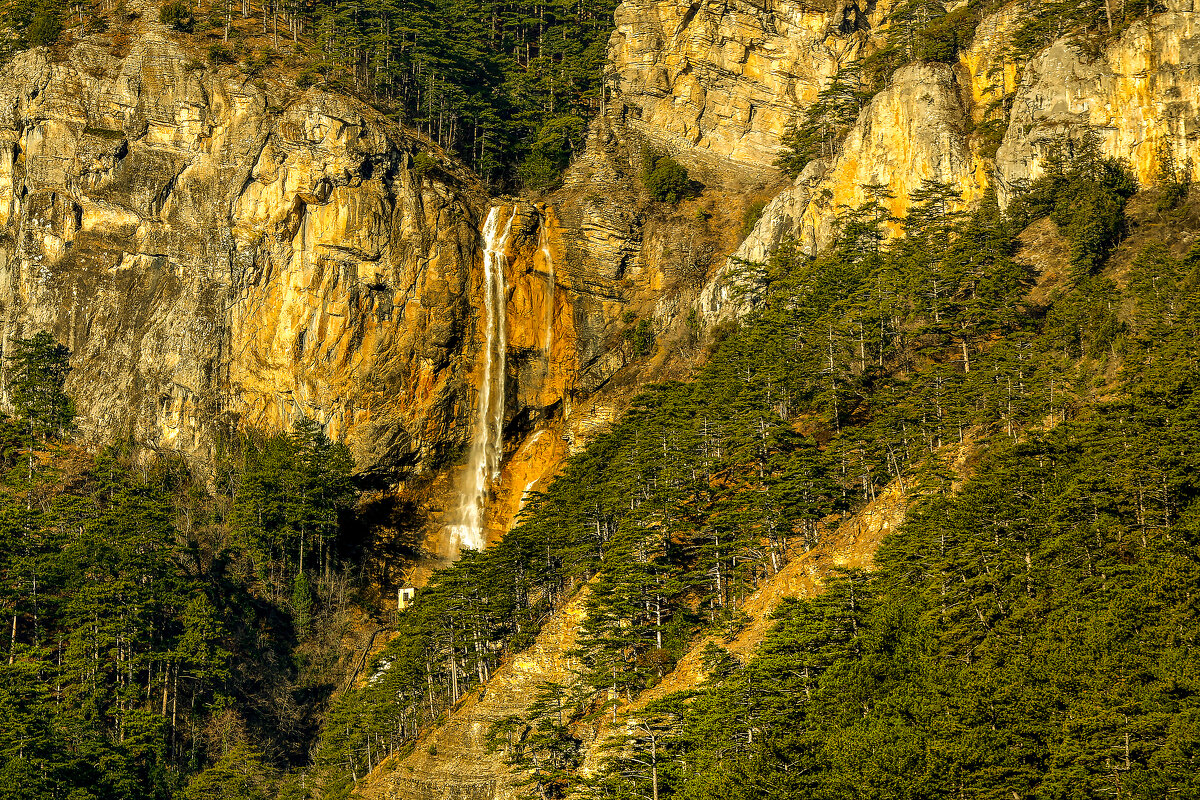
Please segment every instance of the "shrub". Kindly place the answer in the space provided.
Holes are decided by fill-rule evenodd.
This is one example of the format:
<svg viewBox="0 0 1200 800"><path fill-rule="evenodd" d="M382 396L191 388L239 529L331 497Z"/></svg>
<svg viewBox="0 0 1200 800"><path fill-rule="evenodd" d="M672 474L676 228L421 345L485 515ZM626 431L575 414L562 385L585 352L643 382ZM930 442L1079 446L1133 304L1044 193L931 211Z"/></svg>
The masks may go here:
<svg viewBox="0 0 1200 800"><path fill-rule="evenodd" d="M561 178L562 168L543 152L536 150L519 164L517 171L522 186L527 190L542 191L554 188Z"/></svg>
<svg viewBox="0 0 1200 800"><path fill-rule="evenodd" d="M311 68L307 68L300 73L296 80L296 84L299 89L305 90L316 84L319 80L319 76L317 72Z"/></svg>
<svg viewBox="0 0 1200 800"><path fill-rule="evenodd" d="M661 202L676 203L687 194L690 184L689 176L685 168L671 157L663 156L653 160L653 166L645 173L644 183L653 198Z"/></svg>
<svg viewBox="0 0 1200 800"><path fill-rule="evenodd" d="M1102 155L1098 136L1090 132L1077 141L1067 137L1052 144L1043 158L1043 173L1010 209L1011 218L1023 224L1047 215L1070 242L1073 278L1080 279L1097 269L1117 245L1125 233L1125 202L1138 190L1137 182L1126 162Z"/></svg>
<svg viewBox="0 0 1200 800"><path fill-rule="evenodd" d="M159 18L162 23L178 31L189 32L193 30L195 19L189 7L182 0L178 0L165 4L160 10Z"/></svg>
<svg viewBox="0 0 1200 800"><path fill-rule="evenodd" d="M220 43L214 43L209 47L207 55L211 66L217 66L221 64L230 64L235 63L235 58L230 49Z"/></svg>
<svg viewBox="0 0 1200 800"><path fill-rule="evenodd" d="M26 35L27 42L31 47L46 46L56 42L62 31L62 22L59 16L52 7L43 7L34 16Z"/></svg>
<svg viewBox="0 0 1200 800"><path fill-rule="evenodd" d="M1188 197L1192 178L1193 164L1190 156L1183 164L1179 164L1169 143L1164 141L1159 143L1156 149L1158 180L1163 192L1157 203L1157 208L1160 212L1174 209Z"/></svg>
<svg viewBox="0 0 1200 800"><path fill-rule="evenodd" d="M433 170L437 165L436 160L424 151L419 151L412 157L412 165L411 169L415 177L419 179L423 178Z"/></svg>
<svg viewBox="0 0 1200 800"><path fill-rule="evenodd" d="M643 319L639 321L632 331L630 337L633 348L634 355L637 357L644 357L649 355L653 350L655 337L652 324L650 320Z"/></svg>
<svg viewBox="0 0 1200 800"><path fill-rule="evenodd" d="M760 218L766 205L765 201L760 200L752 203L746 208L743 214L742 222L741 237L744 238L750 234L753 230Z"/></svg>

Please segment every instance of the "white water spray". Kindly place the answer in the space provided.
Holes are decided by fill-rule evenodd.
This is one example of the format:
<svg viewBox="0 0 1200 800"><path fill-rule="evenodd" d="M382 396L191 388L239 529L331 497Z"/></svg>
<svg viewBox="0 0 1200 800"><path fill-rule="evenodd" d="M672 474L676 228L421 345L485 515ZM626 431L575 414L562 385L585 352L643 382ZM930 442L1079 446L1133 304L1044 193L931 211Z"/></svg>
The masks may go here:
<svg viewBox="0 0 1200 800"><path fill-rule="evenodd" d="M492 207L483 226L484 308L484 361L478 397L477 419L466 470L461 479L460 506L457 523L451 526L451 546L456 551L464 547L480 550L485 546L484 515L489 487L499 477L502 448L507 340L506 329L506 293L505 276L507 243L516 214L516 207L512 208L505 221L501 222L502 208Z"/></svg>
<svg viewBox="0 0 1200 800"><path fill-rule="evenodd" d="M549 242L547 233L548 219L544 214L539 225L539 251L542 256L548 275L546 308L545 317L545 327L543 347L549 360L552 341L552 328L554 316L555 282L553 259L549 247Z"/></svg>

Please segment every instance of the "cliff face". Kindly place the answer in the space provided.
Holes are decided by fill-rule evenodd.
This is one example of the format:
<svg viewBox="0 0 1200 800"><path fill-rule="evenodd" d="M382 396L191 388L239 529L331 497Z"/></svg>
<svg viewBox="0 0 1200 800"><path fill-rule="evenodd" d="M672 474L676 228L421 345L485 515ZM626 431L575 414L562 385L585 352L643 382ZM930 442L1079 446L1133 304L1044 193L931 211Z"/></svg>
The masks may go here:
<svg viewBox="0 0 1200 800"><path fill-rule="evenodd" d="M831 15L795 6L695 3L689 5L631 0L620 7L610 48L611 108L554 202L559 284L588 294L590 306L573 305L573 330L607 331L586 338L611 345L591 352L573 351L574 385L598 389L585 403L569 389L560 397L572 423L536 432L511 448L509 508L518 507L520 491L545 477L528 466L561 457L563 445L586 417L599 424L620 405L604 402L604 391L626 365L613 337L621 331L609 302L652 315L657 330L668 330L687 310L674 299L649 299L664 286L662 250L655 251L656 224L633 195L635 152L645 144L669 150L699 175L728 187L772 181L772 164L782 129L836 67L871 45L866 28L878 11L846 5ZM736 253L737 258L763 262L789 236L811 251L829 243L836 213L868 200L865 184L885 184L891 195L883 204L892 215L904 215L909 193L931 179L959 188L968 204L981 198L994 181L1004 200L1018 186L1035 178L1045 141L1062 133L1096 129L1108 154L1129 159L1143 183L1156 180L1155 149L1161 140L1170 144L1178 161L1200 162L1193 130L1197 124L1197 36L1195 15L1188 1L1130 28L1093 61L1061 41L1024 64L1012 61L1010 44L1022 20L1020 6L1008 6L984 20L956 64L914 64L898 71L889 85L865 106L834 159L814 162L773 197ZM499 754L486 754L479 744L480 725L520 710L527 684L505 675L462 706L432 737L438 759L421 750L373 778L365 796L410 797L447 796L510 797L514 780ZM797 558L745 605L753 621L729 648L741 656L751 654L769 626L768 613L781 596L818 592L822 576L831 566L869 566L878 541L901 521L908 503L897 485L858 516L827 536L819 549ZM705 285L695 305L708 324L745 313L732 284L733 258ZM695 685L703 678L699 646L681 660L672 674L627 710L668 691ZM1041 224L1022 237L1043 276L1034 293L1050 291L1058 277L1035 243L1058 236ZM562 612L529 657L531 663L560 665L546 643L570 647ZM580 732L589 743L587 768L596 768L608 729ZM540 455L550 440L558 449L553 456Z"/></svg>
<svg viewBox="0 0 1200 800"><path fill-rule="evenodd" d="M1106 154L1127 159L1141 183L1153 183L1157 178L1157 149L1167 146L1181 165L1190 157L1194 166L1200 163L1200 145L1195 134L1200 125L1200 21L1189 0L1169 4L1173 10L1138 22L1105 49L1099 58L1089 59L1070 43L1059 41L1031 60L1013 104L1011 122L997 157L997 182L1003 202L1042 173L1040 165L1047 143L1065 134L1078 136L1088 129L1096 133Z"/></svg>
<svg viewBox="0 0 1200 800"><path fill-rule="evenodd" d="M1093 60L1068 41L1058 41L1023 65L1012 61L1009 46L1021 19L1019 6L1009 6L986 18L979 26L971 48L961 53L956 65L915 64L897 71L891 83L864 108L833 162L814 161L766 207L756 227L701 293L698 309L708 324L747 313L735 290L737 260L764 261L785 238L794 238L810 253L829 243L837 213L866 201L866 184L885 184L892 197L884 203L893 216L904 215L909 193L927 179L948 183L960 190L966 204L979 199L993 182L1002 205L1041 174L1040 161L1049 143L1063 136L1095 131L1105 154L1127 160L1144 186L1158 181L1158 148L1167 145L1179 163L1200 164L1200 146L1193 132L1200 126L1200 27L1189 0L1179 0L1171 10L1135 24ZM1006 98L1011 104L1003 139L994 157L990 157L979 123L998 122Z"/></svg>
<svg viewBox="0 0 1200 800"><path fill-rule="evenodd" d="M421 179L409 167L419 146L370 109L347 98L201 68L146 11L127 54L97 36L76 44L56 61L44 49L21 53L0 75L0 304L6 338L49 328L74 351L68 388L77 401L82 434L95 443L122 437L152 447L174 447L201 459L211 456L218 430L237 421L269 429L285 428L301 414L327 424L331 436L348 438L361 464L384 467L416 463L452 445L469 394L460 363L472 307L467 302L475 257L475 194L465 179L445 172Z"/></svg>
<svg viewBox="0 0 1200 800"><path fill-rule="evenodd" d="M745 313L749 309L739 304L736 275L739 261L764 262L783 240L793 238L808 252L815 252L830 242L838 213L857 207L869 200L868 185L884 186L891 195L880 201L893 217L901 217L908 206L908 195L928 178L956 186L968 201L980 197L987 182L985 165L972 151L965 131L970 115L970 91L950 64L915 64L898 70L890 85L867 103L833 161L815 160L765 207L757 224L723 268L704 288L697 307L708 325Z"/></svg>
<svg viewBox="0 0 1200 800"><path fill-rule="evenodd" d="M331 436L348 440L360 467L386 474L422 472L456 461L474 426L484 297L479 228L489 203L474 177L361 102L315 89L300 91L287 80L249 79L230 68L208 69L145 8L138 10L130 49L103 35L90 36L56 53L41 49L20 53L0 75L0 306L6 338L49 329L74 352L68 389L77 402L81 435L93 445L123 439L151 448L177 449L201 464L212 459L220 435L241 426L284 431L302 414L323 423ZM628 353L619 351L621 318L630 300L664 287L642 279L641 198L628 178L628 156L614 144L593 149L567 189L546 203L517 203L506 275L508 336L505 417L510 452L524 451L527 462L512 479L524 486L553 469L561 458L564 418L627 363ZM525 447L554 418L553 446ZM418 152L434 156L435 167L413 168ZM499 536L507 525L507 512L494 522ZM613 191L595 194L605 179Z"/></svg>
<svg viewBox="0 0 1200 800"><path fill-rule="evenodd" d="M883 4L854 0L833 5L791 0L779 3L701 1L692 3L628 0L616 11L616 29L609 43L610 79L615 99L629 110L627 124L656 144L677 154L687 165L714 182L775 180L779 175L773 166L782 133L800 110L814 99L839 66L858 58L870 32L884 16Z"/></svg>

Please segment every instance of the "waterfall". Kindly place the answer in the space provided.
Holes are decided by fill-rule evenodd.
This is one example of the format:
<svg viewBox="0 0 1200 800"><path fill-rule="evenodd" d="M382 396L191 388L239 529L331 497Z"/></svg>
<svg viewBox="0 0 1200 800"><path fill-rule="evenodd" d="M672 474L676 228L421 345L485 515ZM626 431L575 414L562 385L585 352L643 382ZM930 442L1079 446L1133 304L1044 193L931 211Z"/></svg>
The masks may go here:
<svg viewBox="0 0 1200 800"><path fill-rule="evenodd" d="M515 205L501 223L502 208L497 206L490 209L483 228L484 308L484 360L478 395L477 418L466 469L460 480L460 505L457 523L451 526L451 547L456 551L464 547L479 550L485 546L484 514L489 487L499 477L502 448L507 340L506 331L506 288L505 284L506 248L516 212Z"/></svg>
<svg viewBox="0 0 1200 800"><path fill-rule="evenodd" d="M549 360L552 341L552 328L554 316L554 303L555 287L554 264L550 250L547 232L548 218L543 214L539 227L539 249L546 267L548 278L543 348L546 352L547 361Z"/></svg>

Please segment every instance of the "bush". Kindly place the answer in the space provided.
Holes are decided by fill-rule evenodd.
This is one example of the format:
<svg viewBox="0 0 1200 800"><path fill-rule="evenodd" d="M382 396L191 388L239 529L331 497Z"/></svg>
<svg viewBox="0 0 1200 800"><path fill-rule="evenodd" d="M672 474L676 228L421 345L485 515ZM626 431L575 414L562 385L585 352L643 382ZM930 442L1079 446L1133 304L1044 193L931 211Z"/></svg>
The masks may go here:
<svg viewBox="0 0 1200 800"><path fill-rule="evenodd" d="M663 156L653 160L651 168L644 174L644 183L653 198L661 202L676 203L688 193L690 182L688 174L685 168L671 157Z"/></svg>
<svg viewBox="0 0 1200 800"><path fill-rule="evenodd" d="M759 220L767 202L760 200L752 203L746 208L743 214L742 222L741 237L744 238L751 233Z"/></svg>
<svg viewBox="0 0 1200 800"><path fill-rule="evenodd" d="M574 153L584 149L587 127L585 120L574 114L568 113L549 118L539 128L529 153L518 166L518 176L524 188L536 191L544 191L554 188L561 183L561 178Z"/></svg>
<svg viewBox="0 0 1200 800"><path fill-rule="evenodd" d="M221 64L230 64L235 63L236 59L230 49L220 43L214 43L209 47L207 55L211 66L217 66Z"/></svg>
<svg viewBox="0 0 1200 800"><path fill-rule="evenodd" d="M1095 271L1107 258L1125 234L1125 203L1138 189L1136 179L1125 162L1102 155L1098 136L1090 132L1078 140L1065 138L1054 143L1048 148L1042 162L1043 174L1031 186L1028 193L1019 198L1010 209L1010 216L1021 225L1047 215L1071 243L1072 276L1077 280Z"/></svg>
<svg viewBox="0 0 1200 800"><path fill-rule="evenodd" d="M189 7L182 0L165 4L160 10L159 18L162 23L178 31L189 32L193 30L195 19Z"/></svg>
<svg viewBox="0 0 1200 800"><path fill-rule="evenodd" d="M560 181L562 168L544 153L540 151L534 151L519 165L517 170L519 179L523 187L528 190L543 191L554 188Z"/></svg>
<svg viewBox="0 0 1200 800"><path fill-rule="evenodd" d="M52 44L58 40L63 28L61 19L52 7L44 7L35 14L26 35L26 39L30 47L45 46Z"/></svg>
<svg viewBox="0 0 1200 800"><path fill-rule="evenodd" d="M1188 197L1192 178L1193 162L1189 156L1182 165L1177 162L1172 147L1167 142L1160 142L1156 149L1158 181L1163 192L1157 203L1157 209L1161 212L1174 209Z"/></svg>
<svg viewBox="0 0 1200 800"><path fill-rule="evenodd" d="M300 73L296 80L296 84L299 89L305 90L319 82L319 76L317 72L311 68L307 68Z"/></svg>
<svg viewBox="0 0 1200 800"><path fill-rule="evenodd" d="M644 319L639 321L633 329L626 333L632 346L634 357L646 357L653 351L655 340L653 326L650 320Z"/></svg>
<svg viewBox="0 0 1200 800"><path fill-rule="evenodd" d="M436 160L427 153L423 151L419 151L412 157L412 165L411 169L415 177L419 179L423 178L433 170L437 165Z"/></svg>

